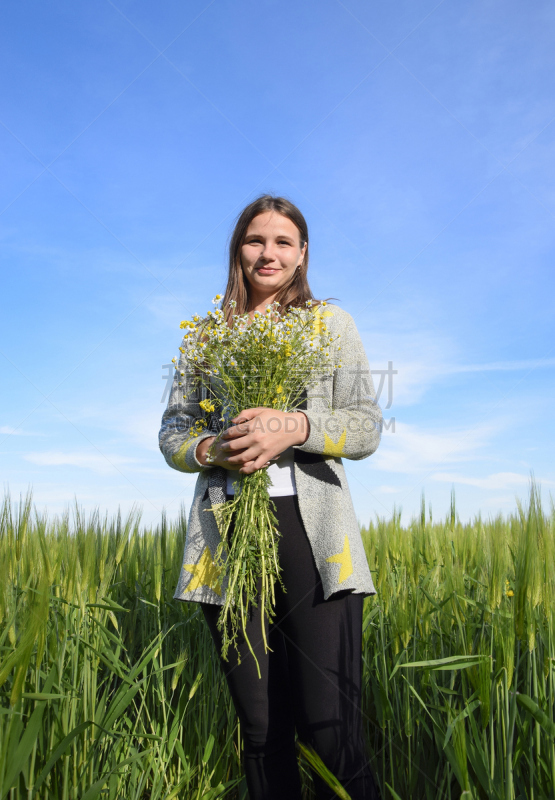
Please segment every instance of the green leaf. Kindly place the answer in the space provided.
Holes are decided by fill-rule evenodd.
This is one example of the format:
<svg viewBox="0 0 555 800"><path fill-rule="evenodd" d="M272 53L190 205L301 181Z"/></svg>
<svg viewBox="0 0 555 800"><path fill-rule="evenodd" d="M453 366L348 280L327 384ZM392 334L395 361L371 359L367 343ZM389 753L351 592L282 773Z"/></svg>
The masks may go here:
<svg viewBox="0 0 555 800"><path fill-rule="evenodd" d="M475 701L466 706L461 713L456 716L451 722L448 726L443 744L444 749L448 743L451 736L454 728L458 721L463 719L467 717L474 709L480 705L480 700L475 700Z"/></svg>
<svg viewBox="0 0 555 800"><path fill-rule="evenodd" d="M123 760L117 766L113 768L93 784L89 788L79 800L94 800L101 792L103 785L108 781L111 776L125 766L141 759L146 755L152 751L149 749Z"/></svg>
<svg viewBox="0 0 555 800"><path fill-rule="evenodd" d="M184 752L183 747L179 739L176 739L175 744L175 749L181 761L186 777L187 781L189 781L191 777L191 766L189 761Z"/></svg>
<svg viewBox="0 0 555 800"><path fill-rule="evenodd" d="M108 598L106 598L105 604L99 603L87 603L86 606L88 608L98 608L106 610L115 610L122 611L129 614L129 609L125 608L116 602Z"/></svg>
<svg viewBox="0 0 555 800"><path fill-rule="evenodd" d="M122 684L116 693L114 699L107 709L104 717L100 725L105 729L110 730L114 722L123 712L132 701L141 687L142 681L129 687L127 684Z"/></svg>
<svg viewBox="0 0 555 800"><path fill-rule="evenodd" d="M385 784L392 796L393 800L402 800L400 797L388 783Z"/></svg>
<svg viewBox="0 0 555 800"><path fill-rule="evenodd" d="M398 669L413 668L423 668L433 670L450 670L465 669L491 658L489 655L461 655L459 656L452 656L440 659L413 662L404 664L398 664L391 673L390 680Z"/></svg>
<svg viewBox="0 0 555 800"><path fill-rule="evenodd" d="M214 800L218 797L222 795L226 788L224 784L220 783L215 787L211 788L206 792L202 794L203 800Z"/></svg>
<svg viewBox="0 0 555 800"><path fill-rule="evenodd" d="M16 781L21 771L26 767L28 759L32 751L42 727L42 718L48 701L37 701L38 703L30 717L16 748L15 753L8 766L4 779L1 797L5 797ZM53 666L44 685L45 692L48 693L54 681L57 671L56 666Z"/></svg>
<svg viewBox="0 0 555 800"><path fill-rule="evenodd" d="M207 764L211 754L215 741L214 735L210 734L207 742L205 748L202 758L203 764Z"/></svg>
<svg viewBox="0 0 555 800"><path fill-rule="evenodd" d="M533 699L524 694L517 694L516 700L540 725L551 737L555 738L555 725L547 715L537 704Z"/></svg>
<svg viewBox="0 0 555 800"><path fill-rule="evenodd" d="M75 728L61 741L54 751L34 784L32 796L33 797L46 779L57 760L64 754L71 744L74 738L80 734L93 724L90 720L86 722L82 723Z"/></svg>
<svg viewBox="0 0 555 800"><path fill-rule="evenodd" d="M312 747L306 746L299 741L297 743L300 751L306 760L312 768L329 787L333 789L337 796L343 800L351 800L350 796L333 773L328 768Z"/></svg>
<svg viewBox="0 0 555 800"><path fill-rule="evenodd" d="M189 778L184 777L175 787L163 800L173 800L178 797L185 786Z"/></svg>

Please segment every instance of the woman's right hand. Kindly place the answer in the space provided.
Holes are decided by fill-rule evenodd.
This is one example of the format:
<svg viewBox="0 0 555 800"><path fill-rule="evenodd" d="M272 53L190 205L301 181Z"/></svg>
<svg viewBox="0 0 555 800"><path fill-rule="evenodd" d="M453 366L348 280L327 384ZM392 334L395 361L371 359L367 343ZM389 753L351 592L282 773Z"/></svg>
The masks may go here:
<svg viewBox="0 0 555 800"><path fill-rule="evenodd" d="M213 436L202 440L198 445L196 451L196 456L199 462L206 466L219 466L226 469L238 471L242 467L246 465L242 463L231 463L227 460L230 455L237 456L244 452L247 448L240 450L235 450L232 452L228 450L222 450L221 446L222 440L217 441L211 453L213 459L208 462L206 458L207 453L213 442L217 438Z"/></svg>

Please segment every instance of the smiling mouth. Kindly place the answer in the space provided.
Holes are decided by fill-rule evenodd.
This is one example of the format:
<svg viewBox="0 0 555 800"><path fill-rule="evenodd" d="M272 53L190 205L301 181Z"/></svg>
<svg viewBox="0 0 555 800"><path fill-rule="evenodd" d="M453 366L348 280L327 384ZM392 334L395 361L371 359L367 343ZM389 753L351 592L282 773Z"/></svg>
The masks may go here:
<svg viewBox="0 0 555 800"><path fill-rule="evenodd" d="M273 274L273 273L278 271L277 268L265 267L260 267L262 268L257 268L257 272L264 274Z"/></svg>

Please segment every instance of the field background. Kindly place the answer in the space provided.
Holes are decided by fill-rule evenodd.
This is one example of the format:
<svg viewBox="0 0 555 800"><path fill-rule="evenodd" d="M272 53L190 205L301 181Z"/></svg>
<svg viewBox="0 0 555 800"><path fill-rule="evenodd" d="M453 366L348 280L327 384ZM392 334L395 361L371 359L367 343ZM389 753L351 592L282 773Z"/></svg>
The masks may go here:
<svg viewBox="0 0 555 800"><path fill-rule="evenodd" d="M388 425L375 455L344 464L379 595L365 602L365 726L373 763L385 798L527 798L555 800L553 633L554 516L548 493L555 487L555 290L555 8L550 0L374 0L88 0L20 0L0 4L0 257L3 303L0 318L0 475L9 488L0 519L0 800L159 800L245 795L240 773L241 734L198 608L172 602L196 476L170 469L159 452L158 433L182 333L179 322L205 310L226 284L227 240L242 208L264 192L285 195L301 209L310 228L310 285L317 298L334 298L356 321L378 389L381 370L395 370L391 391L385 381L378 399ZM524 504L531 471L544 489ZM308 798L311 769L301 755Z"/></svg>
<svg viewBox="0 0 555 800"><path fill-rule="evenodd" d="M33 510L31 495L16 505L6 494L0 516L0 654L0 799L89 800L247 797L240 766L241 734L207 627L197 606L171 600L180 567L186 527L184 515L170 526L164 517L156 528L143 528L136 513L125 518L82 514L76 504L71 513L50 519ZM362 530L378 594L364 601L364 721L369 750L384 798L493 798L500 800L553 797L555 786L554 658L555 508L543 512L533 483L528 504L510 515L460 524L453 494L450 515L434 521L423 497L421 515L403 528L398 514ZM310 766L300 755L305 797L312 798Z"/></svg>

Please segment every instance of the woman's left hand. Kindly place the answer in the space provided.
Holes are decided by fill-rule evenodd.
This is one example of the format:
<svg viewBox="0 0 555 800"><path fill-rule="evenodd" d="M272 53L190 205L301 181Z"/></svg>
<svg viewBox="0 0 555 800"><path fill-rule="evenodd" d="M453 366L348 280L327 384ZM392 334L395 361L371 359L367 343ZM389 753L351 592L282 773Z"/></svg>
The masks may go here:
<svg viewBox="0 0 555 800"><path fill-rule="evenodd" d="M221 449L229 453L228 462L242 465L238 471L243 474L250 474L267 465L269 461L277 457L290 446L304 443L309 436L309 421L303 412L285 412L265 407L257 407L244 410L230 421L236 424L226 430L221 439ZM233 455L234 450L243 452Z"/></svg>

